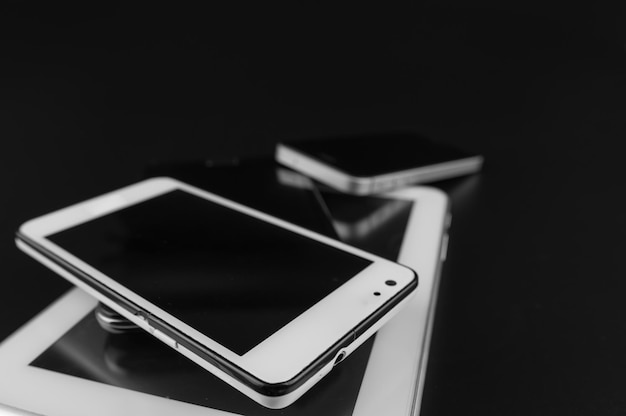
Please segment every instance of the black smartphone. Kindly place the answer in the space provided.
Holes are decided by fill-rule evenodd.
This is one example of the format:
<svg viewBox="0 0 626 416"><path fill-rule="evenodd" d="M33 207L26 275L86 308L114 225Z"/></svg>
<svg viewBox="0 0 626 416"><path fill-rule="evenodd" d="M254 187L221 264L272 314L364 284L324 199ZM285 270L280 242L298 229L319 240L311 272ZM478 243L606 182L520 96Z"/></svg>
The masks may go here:
<svg viewBox="0 0 626 416"><path fill-rule="evenodd" d="M482 168L483 158L480 154L469 152L431 140L413 133L390 133L364 136L313 139L283 142L278 144L276 148L275 157L278 162L342 192L358 195L372 194L388 191L411 184L431 182L477 172Z"/></svg>

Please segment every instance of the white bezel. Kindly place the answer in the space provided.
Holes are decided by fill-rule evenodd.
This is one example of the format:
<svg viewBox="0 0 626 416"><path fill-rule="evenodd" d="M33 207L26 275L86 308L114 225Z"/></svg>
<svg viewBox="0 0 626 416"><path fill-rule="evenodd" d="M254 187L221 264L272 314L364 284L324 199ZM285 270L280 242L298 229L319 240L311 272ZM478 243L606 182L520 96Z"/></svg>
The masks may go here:
<svg viewBox="0 0 626 416"><path fill-rule="evenodd" d="M447 198L441 192L429 188L415 187L394 192L386 196L415 201L404 235L399 260L420 272L420 290L396 316L378 332L368 363L352 416L414 416L418 414L426 367L430 336L434 315L445 231L447 224ZM141 415L162 416L174 414L220 416L235 415L228 412L142 393L34 367L28 364L52 345L96 306L97 301L76 288L50 306L0 345L0 403L0 414L20 416L33 413L52 416L69 416L89 414L95 416Z"/></svg>
<svg viewBox="0 0 626 416"><path fill-rule="evenodd" d="M280 408L292 403L332 368L332 358L315 374L307 374L308 381L291 390L288 384L308 371L316 360L367 318L376 314L385 303L389 302L406 288L414 284L414 273L409 269L350 246L169 178L154 178L89 200L29 221L20 228L20 234L30 241L29 246L18 240L20 248L64 277L116 310L192 360L267 407ZM236 354L143 298L50 241L46 236L174 190L181 190L287 229L369 260L371 264L332 293L242 356ZM185 334L199 344L212 351L235 366L231 374L242 371L252 376L271 389L273 385L288 386L282 394L262 393L246 383L243 375L232 377L183 345L172 332L156 329L134 313L122 308L108 296L95 289L76 273L68 271L59 266L59 260L69 264L159 320ZM380 318L354 345L343 349L342 353L349 353L391 317L391 313L399 310L399 305ZM385 281L391 279L398 283L394 286L385 285Z"/></svg>

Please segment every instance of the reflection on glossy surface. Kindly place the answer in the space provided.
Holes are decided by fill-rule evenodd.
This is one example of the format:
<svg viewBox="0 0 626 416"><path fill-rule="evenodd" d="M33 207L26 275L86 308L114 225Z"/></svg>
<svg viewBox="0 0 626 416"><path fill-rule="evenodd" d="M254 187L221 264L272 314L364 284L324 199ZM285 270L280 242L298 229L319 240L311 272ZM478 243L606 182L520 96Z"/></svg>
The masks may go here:
<svg viewBox="0 0 626 416"><path fill-rule="evenodd" d="M386 198L374 196L364 197L356 196L335 192L326 188L322 195L326 208L330 214L332 223L341 240L349 244L389 259L396 259L403 239L405 227L408 221L413 205L413 201Z"/></svg>

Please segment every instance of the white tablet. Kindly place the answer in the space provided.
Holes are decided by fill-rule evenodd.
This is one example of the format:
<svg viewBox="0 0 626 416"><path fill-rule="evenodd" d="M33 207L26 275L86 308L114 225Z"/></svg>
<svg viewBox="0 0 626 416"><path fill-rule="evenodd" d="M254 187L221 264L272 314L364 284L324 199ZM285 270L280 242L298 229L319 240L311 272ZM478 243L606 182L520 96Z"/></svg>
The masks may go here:
<svg viewBox="0 0 626 416"><path fill-rule="evenodd" d="M215 415L236 414L269 414L273 411L246 400L238 400L235 392L224 390L205 372L198 373L165 348L145 347L160 345L149 340L121 339L98 330L92 313L96 301L78 290L73 290L0 345L0 402L13 407L48 415L191 414ZM439 269L442 257L447 214L447 199L441 192L427 188L411 188L380 197L392 201L406 201L410 206L399 255L399 261L419 271L420 285L417 295L396 317L381 329L374 340L362 346L349 357L332 373L295 403L283 410L284 414L299 414L408 415L416 413L420 397ZM146 380L161 380L155 385L146 388Z"/></svg>

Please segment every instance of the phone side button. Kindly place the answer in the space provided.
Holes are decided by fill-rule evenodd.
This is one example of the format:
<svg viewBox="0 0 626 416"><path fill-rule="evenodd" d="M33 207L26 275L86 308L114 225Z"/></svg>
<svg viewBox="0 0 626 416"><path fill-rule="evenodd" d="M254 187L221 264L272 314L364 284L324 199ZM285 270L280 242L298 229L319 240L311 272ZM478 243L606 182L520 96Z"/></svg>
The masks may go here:
<svg viewBox="0 0 626 416"><path fill-rule="evenodd" d="M149 332L153 334L155 337L171 347L175 349L179 348L178 347L178 343L173 339L167 335L157 329L152 328L151 327Z"/></svg>
<svg viewBox="0 0 626 416"><path fill-rule="evenodd" d="M444 235L442 239L441 254L440 258L443 263L445 261L447 257L448 245L449 240L449 236L446 232Z"/></svg>

